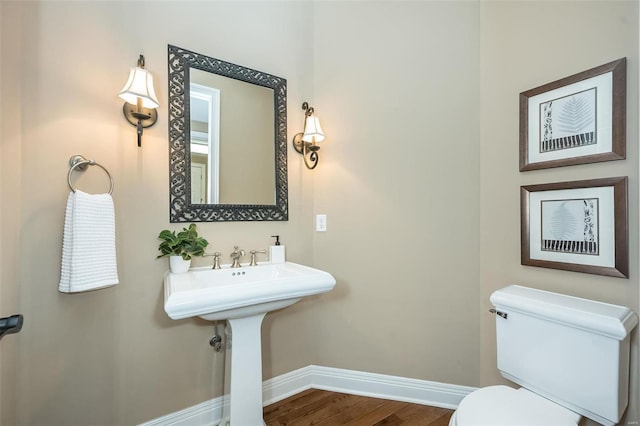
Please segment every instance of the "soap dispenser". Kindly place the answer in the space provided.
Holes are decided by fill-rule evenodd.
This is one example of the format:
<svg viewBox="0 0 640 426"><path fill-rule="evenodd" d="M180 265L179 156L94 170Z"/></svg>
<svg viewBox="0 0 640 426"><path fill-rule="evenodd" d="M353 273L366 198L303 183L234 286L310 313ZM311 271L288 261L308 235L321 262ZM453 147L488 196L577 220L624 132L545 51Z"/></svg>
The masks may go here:
<svg viewBox="0 0 640 426"><path fill-rule="evenodd" d="M284 263L286 259L285 258L285 246L281 245L279 239L279 235L275 235L271 237L276 238L275 243L276 244L269 247L269 258L271 263Z"/></svg>

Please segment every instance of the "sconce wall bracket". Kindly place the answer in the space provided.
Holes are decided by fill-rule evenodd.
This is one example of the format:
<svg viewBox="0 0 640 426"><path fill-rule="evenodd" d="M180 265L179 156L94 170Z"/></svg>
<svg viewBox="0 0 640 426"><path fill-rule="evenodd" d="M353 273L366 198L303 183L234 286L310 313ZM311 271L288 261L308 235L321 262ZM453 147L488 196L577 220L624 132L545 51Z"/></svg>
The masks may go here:
<svg viewBox="0 0 640 426"><path fill-rule="evenodd" d="M137 142L139 148L141 145L141 139L143 131L142 129L153 126L157 122L158 116L157 109L147 108L135 105L125 102L123 106L123 115L130 124L137 127Z"/></svg>
<svg viewBox="0 0 640 426"><path fill-rule="evenodd" d="M317 151L321 148L319 146L315 145L310 142L306 142L302 140L303 133L301 132L294 135L293 140L293 146L296 152L297 152L303 156L304 162L307 168L313 169L317 166L319 159ZM306 160L308 156L309 160Z"/></svg>
<svg viewBox="0 0 640 426"><path fill-rule="evenodd" d="M138 124L138 120L143 121L142 126L143 128L147 128L153 126L157 122L158 116L157 109L146 108L142 107L140 111L137 111L136 105L124 103L123 108L123 113L128 122L136 127Z"/></svg>

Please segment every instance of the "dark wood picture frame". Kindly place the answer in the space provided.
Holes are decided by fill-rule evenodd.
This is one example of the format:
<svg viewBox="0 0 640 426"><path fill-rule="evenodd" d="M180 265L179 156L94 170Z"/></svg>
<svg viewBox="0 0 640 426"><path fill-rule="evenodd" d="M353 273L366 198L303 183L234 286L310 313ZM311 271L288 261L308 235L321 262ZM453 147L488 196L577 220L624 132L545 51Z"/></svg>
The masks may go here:
<svg viewBox="0 0 640 426"><path fill-rule="evenodd" d="M520 171L524 171L581 164L626 159L626 57L617 60L577 74L520 93L519 106L520 136L520 156L519 161ZM551 134L556 128L563 137L554 138ZM551 129L548 139L543 139L541 135ZM552 117L551 104L556 101L556 107ZM592 131L583 131L585 123L587 127L592 127ZM607 81L611 72L611 84ZM555 126L551 123L555 120L559 125ZM568 113L561 112L563 106ZM565 120L561 122L561 115Z"/></svg>
<svg viewBox="0 0 640 426"><path fill-rule="evenodd" d="M628 221L627 176L557 183L521 186L521 264L526 265L624 278L628 278L629 272L628 247ZM550 229L557 226L556 216L567 211L563 203L586 203L591 198L595 199L595 212L593 216L598 223L593 227L604 237L597 236L596 242L599 246L597 254L581 247L589 243L565 240L561 242L565 247L552 247L549 242L555 240L545 239L545 226ZM574 220L572 227L586 233L587 213L584 206L583 221ZM543 203L560 206L547 218L543 217ZM604 193L610 186L613 190L612 197L606 196L599 202L595 195L591 197L590 190L593 194ZM578 244L571 248L570 244Z"/></svg>

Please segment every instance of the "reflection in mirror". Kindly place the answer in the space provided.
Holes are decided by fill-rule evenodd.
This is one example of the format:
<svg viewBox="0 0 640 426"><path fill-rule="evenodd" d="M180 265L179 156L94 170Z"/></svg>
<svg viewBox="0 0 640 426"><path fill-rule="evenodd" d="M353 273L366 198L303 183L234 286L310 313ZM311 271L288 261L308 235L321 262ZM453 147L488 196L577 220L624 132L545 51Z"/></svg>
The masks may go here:
<svg viewBox="0 0 640 426"><path fill-rule="evenodd" d="M287 220L286 119L286 80L261 72L188 51L169 45L169 97L170 103L169 126L170 148L170 218L172 222L201 221Z"/></svg>
<svg viewBox="0 0 640 426"><path fill-rule="evenodd" d="M219 164L220 136L219 132L220 126L220 90L193 82L193 72L190 87L190 113L191 137L190 142L191 164L191 200L193 204L219 204Z"/></svg>
<svg viewBox="0 0 640 426"><path fill-rule="evenodd" d="M190 69L190 77L191 169L191 200L195 204L275 204L274 128L273 89L267 88L195 69ZM233 172L238 170L244 170L242 178Z"/></svg>

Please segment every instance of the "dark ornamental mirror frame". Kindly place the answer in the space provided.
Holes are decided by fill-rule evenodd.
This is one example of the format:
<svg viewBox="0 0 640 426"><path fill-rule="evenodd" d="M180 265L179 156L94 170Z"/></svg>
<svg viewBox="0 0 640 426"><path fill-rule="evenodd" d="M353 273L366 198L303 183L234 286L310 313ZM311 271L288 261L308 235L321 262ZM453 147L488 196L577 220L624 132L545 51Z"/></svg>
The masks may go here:
<svg viewBox="0 0 640 426"><path fill-rule="evenodd" d="M246 221L288 221L287 152L287 140L286 79L189 51L172 45L168 45L169 130L170 223L189 222ZM257 85L273 89L274 93L275 193L275 205L198 204L191 204L191 194L190 121L190 97L189 93L190 81L189 68L193 68Z"/></svg>

